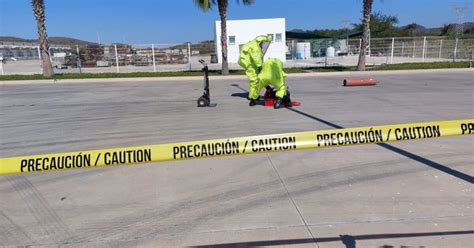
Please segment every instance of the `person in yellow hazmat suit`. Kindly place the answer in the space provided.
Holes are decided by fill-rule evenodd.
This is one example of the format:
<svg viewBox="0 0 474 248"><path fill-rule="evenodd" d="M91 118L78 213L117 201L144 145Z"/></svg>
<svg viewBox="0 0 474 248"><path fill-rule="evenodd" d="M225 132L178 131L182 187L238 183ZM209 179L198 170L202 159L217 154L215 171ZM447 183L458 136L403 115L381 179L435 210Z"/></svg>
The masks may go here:
<svg viewBox="0 0 474 248"><path fill-rule="evenodd" d="M249 81L249 89L248 98L250 101L249 106L254 106L259 98L261 90L265 87L269 92L274 90L268 85L272 85L275 91L276 99L274 103L274 108L279 108L283 102L287 105L291 105L291 101L290 101L285 82L286 73L283 70L283 64L280 60L271 58L264 61L264 56L266 51L272 40L272 36L268 35L268 36L263 35L257 37L253 40L243 45L238 61L238 64L244 68Z"/></svg>

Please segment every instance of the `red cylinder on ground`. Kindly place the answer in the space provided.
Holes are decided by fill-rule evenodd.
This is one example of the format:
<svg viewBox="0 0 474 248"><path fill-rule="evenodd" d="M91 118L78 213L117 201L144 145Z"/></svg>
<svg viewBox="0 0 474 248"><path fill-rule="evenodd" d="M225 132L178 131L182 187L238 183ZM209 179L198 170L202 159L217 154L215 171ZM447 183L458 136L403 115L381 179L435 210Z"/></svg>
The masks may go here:
<svg viewBox="0 0 474 248"><path fill-rule="evenodd" d="M378 82L376 79L372 78L359 78L357 79L345 79L343 82L343 86L372 86L377 84Z"/></svg>

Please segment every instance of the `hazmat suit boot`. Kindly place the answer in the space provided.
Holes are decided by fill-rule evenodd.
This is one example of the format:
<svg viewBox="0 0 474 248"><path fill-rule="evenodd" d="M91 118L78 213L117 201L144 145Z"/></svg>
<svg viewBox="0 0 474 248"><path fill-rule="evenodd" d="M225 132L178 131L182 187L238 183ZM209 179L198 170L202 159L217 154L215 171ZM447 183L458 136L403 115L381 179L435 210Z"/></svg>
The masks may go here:
<svg viewBox="0 0 474 248"><path fill-rule="evenodd" d="M288 89L287 88L287 92L285 93L288 93L284 96L283 101L284 106L288 107L292 107L292 102L290 97L290 93Z"/></svg>
<svg viewBox="0 0 474 248"><path fill-rule="evenodd" d="M256 105L256 101L252 99L251 101L250 99L249 106L251 107Z"/></svg>
<svg viewBox="0 0 474 248"><path fill-rule="evenodd" d="M277 97L274 102L274 109L278 109L280 108L283 101L283 99L278 97Z"/></svg>

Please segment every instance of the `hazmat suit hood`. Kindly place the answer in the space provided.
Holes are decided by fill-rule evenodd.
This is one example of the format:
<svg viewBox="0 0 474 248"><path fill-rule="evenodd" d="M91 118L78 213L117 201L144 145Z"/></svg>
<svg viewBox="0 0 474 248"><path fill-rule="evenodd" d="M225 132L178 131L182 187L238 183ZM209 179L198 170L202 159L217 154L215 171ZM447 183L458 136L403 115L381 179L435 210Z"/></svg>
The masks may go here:
<svg viewBox="0 0 474 248"><path fill-rule="evenodd" d="M252 67L256 70L257 68L262 67L263 63L264 52L262 50L261 43L267 42L265 53L268 48L269 44L272 40L272 36L268 35L263 35L257 37L253 40L243 45L239 58L238 62L240 66L241 66L245 69L251 67Z"/></svg>
<svg viewBox="0 0 474 248"><path fill-rule="evenodd" d="M263 41L265 42L260 43L260 47L262 51L262 54L265 56L266 53L271 43L272 42Z"/></svg>

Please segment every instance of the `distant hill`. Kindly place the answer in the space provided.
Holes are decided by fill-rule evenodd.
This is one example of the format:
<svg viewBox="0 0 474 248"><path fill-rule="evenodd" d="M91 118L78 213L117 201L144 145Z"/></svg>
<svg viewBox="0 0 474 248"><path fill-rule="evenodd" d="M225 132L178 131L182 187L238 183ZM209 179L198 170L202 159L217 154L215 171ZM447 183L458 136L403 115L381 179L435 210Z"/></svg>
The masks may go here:
<svg viewBox="0 0 474 248"><path fill-rule="evenodd" d="M50 44L62 45L75 46L77 45L81 47L89 45L93 45L98 43L96 43L82 40L73 38L65 37L49 37L48 40ZM16 37L8 36L0 36L0 41L10 42L27 43L38 43L38 39L25 39Z"/></svg>
<svg viewBox="0 0 474 248"><path fill-rule="evenodd" d="M413 33L417 34L436 33L440 33L442 29L442 27L428 28L422 25L421 25L414 23L415 24L411 24L399 27L401 29L409 30Z"/></svg>
<svg viewBox="0 0 474 248"><path fill-rule="evenodd" d="M432 34L441 33L443 29L443 27L441 27L427 28L421 25L414 23L412 24L411 24L399 27L401 29L407 29L411 30L412 33L417 34ZM466 22L462 24L463 26L464 31L473 29L474 27L474 22ZM457 24L446 24L449 26L455 26L459 24Z"/></svg>
<svg viewBox="0 0 474 248"><path fill-rule="evenodd" d="M399 35L410 36L446 36L452 33L457 24L447 24L442 27L434 27L430 28L414 23L402 26L395 27L396 30L406 32L399 32ZM287 32L287 38L310 39L309 37L315 34L324 37L345 37L347 30L343 29L322 29L310 30L294 29ZM472 37L472 34L474 34L474 22L463 22L464 37ZM361 32L353 29L349 31L349 37L360 36Z"/></svg>

